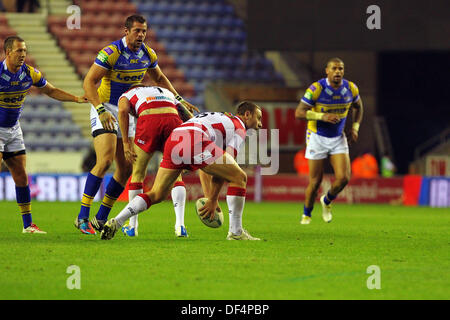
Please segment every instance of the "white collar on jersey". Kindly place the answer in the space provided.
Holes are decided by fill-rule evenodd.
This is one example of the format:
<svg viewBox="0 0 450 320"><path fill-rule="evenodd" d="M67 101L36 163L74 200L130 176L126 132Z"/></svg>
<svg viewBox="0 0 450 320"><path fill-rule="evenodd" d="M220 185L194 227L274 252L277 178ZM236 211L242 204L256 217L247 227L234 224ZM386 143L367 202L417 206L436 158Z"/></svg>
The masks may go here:
<svg viewBox="0 0 450 320"><path fill-rule="evenodd" d="M127 48L126 36L125 38L125 35L122 39L122 42L125 48L126 47Z"/></svg>
<svg viewBox="0 0 450 320"><path fill-rule="evenodd" d="M335 89L332 87L330 83L328 78L326 78L326 82L328 86L330 86L333 90L337 90L342 86L344 82L343 81L342 79L339 87L339 88Z"/></svg>
<svg viewBox="0 0 450 320"><path fill-rule="evenodd" d="M137 55L138 54L140 53L142 49L142 44L140 49L139 47L139 51L135 52L133 51L129 48L128 48L126 40L126 37L124 36L121 41L122 41L123 44L125 48L127 48L132 52Z"/></svg>

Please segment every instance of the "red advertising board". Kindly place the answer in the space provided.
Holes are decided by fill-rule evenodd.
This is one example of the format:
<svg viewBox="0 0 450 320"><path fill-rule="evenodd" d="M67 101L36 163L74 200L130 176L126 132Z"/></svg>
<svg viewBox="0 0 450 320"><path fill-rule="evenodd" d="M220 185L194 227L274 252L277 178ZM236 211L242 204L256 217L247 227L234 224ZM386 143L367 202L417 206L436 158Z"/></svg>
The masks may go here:
<svg viewBox="0 0 450 320"><path fill-rule="evenodd" d="M342 203L401 203L401 199L403 194L403 177L393 178L357 179L351 179L349 183L335 201ZM280 174L272 176L262 176L262 185L260 190L262 201L305 201L305 192L308 182L308 178L299 176L292 174ZM196 173L183 176L183 179L186 184L187 196L187 200L194 200L203 196L201 185L198 177ZM251 201L255 199L255 177L249 175L247 187L247 201ZM323 179L321 188L318 193L320 195L329 189L334 178L326 175ZM148 176L146 180L146 191L153 185L154 176ZM221 192L220 199L225 199L227 189L224 187ZM125 191L120 199L126 201L127 193Z"/></svg>

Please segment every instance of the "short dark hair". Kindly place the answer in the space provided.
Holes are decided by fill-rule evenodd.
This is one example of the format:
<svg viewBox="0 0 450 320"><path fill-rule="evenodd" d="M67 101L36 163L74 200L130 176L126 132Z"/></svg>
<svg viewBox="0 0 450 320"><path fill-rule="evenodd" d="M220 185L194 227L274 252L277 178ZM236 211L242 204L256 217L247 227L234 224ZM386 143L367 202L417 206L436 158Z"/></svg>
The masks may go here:
<svg viewBox="0 0 450 320"><path fill-rule="evenodd" d="M250 111L252 115L256 110L261 108L254 103L249 101L244 101L240 103L239 104L236 109L236 114L239 115L244 115L246 111Z"/></svg>
<svg viewBox="0 0 450 320"><path fill-rule="evenodd" d="M330 58L327 62L326 66L327 68L329 64L333 62L338 63L340 63L344 64L343 60L337 57L332 57L334 58Z"/></svg>
<svg viewBox="0 0 450 320"><path fill-rule="evenodd" d="M5 54L7 49L12 49L13 47L14 42L16 41L20 42L24 42L24 41L21 37L17 36L8 36L4 41L4 50Z"/></svg>
<svg viewBox="0 0 450 320"><path fill-rule="evenodd" d="M134 22L142 23L142 24L146 23L146 19L143 16L139 15L132 15L126 18L125 25L126 29L131 30L131 29L133 26Z"/></svg>

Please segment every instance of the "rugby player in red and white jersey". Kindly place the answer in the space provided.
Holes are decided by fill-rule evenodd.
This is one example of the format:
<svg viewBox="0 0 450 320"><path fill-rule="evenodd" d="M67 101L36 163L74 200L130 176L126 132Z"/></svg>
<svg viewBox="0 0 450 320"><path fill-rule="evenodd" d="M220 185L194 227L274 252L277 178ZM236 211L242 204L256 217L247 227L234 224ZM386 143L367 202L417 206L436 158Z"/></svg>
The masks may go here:
<svg viewBox="0 0 450 320"><path fill-rule="evenodd" d="M148 164L155 151L164 151L164 145L172 130L183 123L179 113L183 115L184 120L192 119L192 114L182 105L168 89L155 86L136 85L119 97L118 112L119 127L123 134L129 131L129 114L137 118L136 131L133 145L129 139L123 139L124 153L126 160L133 164L132 176L129 186L129 202L138 194L143 193L143 184L146 174ZM175 234L179 237L188 237L184 221L184 213L186 197L185 185L180 176L175 183L171 192L176 217ZM127 236L138 236L138 215L130 217L130 223L122 227L122 232Z"/></svg>
<svg viewBox="0 0 450 320"><path fill-rule="evenodd" d="M173 130L165 144L163 158L152 189L148 192L137 195L116 217L107 221L100 237L105 240L112 239L119 228L131 217L166 199L173 185L183 170L195 170L199 169L212 176L210 196L204 206L199 211L203 218L213 218L218 205L219 192L225 182L229 182L226 200L229 210L229 230L227 240L261 240L252 236L242 227L242 217L245 201L247 175L238 165L235 158L245 140L247 129L258 129L262 127L261 119L262 115L261 109L254 103L245 101L238 105L236 115L218 112L201 113Z"/></svg>

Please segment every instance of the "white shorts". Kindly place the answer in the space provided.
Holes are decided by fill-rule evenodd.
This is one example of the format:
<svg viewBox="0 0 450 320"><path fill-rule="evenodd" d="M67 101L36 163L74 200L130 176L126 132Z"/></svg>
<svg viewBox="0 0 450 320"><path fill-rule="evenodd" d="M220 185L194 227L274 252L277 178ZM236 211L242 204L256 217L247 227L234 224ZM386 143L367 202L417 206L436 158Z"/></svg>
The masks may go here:
<svg viewBox="0 0 450 320"><path fill-rule="evenodd" d="M4 127L0 127L0 152L4 153L9 152L13 152L25 150L25 146L23 136L22 130L19 122L12 127L8 128Z"/></svg>
<svg viewBox="0 0 450 320"><path fill-rule="evenodd" d="M91 103L90 118L91 128L91 132L95 137L98 133L102 133L105 130L100 120L97 112L94 106ZM122 135L118 125L118 107L114 105L108 103L104 103L105 109L111 113L116 120L114 124L114 129L117 134L117 138L122 138ZM128 137L134 137L135 133L135 118L129 114L129 126Z"/></svg>
<svg viewBox="0 0 450 320"><path fill-rule="evenodd" d="M340 136L331 138L322 136L307 129L306 138L306 143L307 145L305 153L305 158L313 160L326 159L329 155L338 154L348 154L349 150L347 141L346 137L344 133Z"/></svg>

